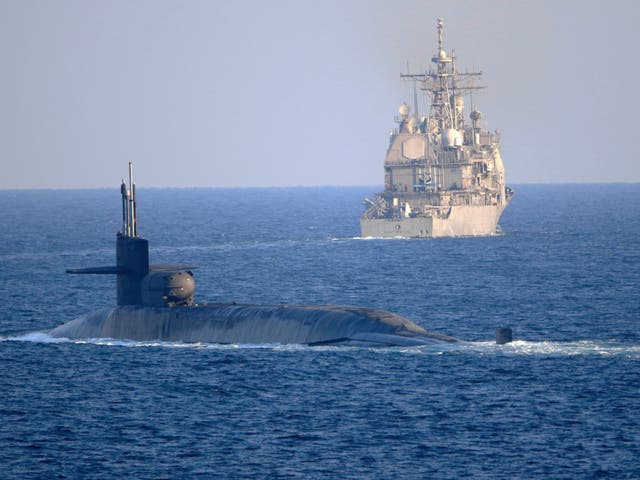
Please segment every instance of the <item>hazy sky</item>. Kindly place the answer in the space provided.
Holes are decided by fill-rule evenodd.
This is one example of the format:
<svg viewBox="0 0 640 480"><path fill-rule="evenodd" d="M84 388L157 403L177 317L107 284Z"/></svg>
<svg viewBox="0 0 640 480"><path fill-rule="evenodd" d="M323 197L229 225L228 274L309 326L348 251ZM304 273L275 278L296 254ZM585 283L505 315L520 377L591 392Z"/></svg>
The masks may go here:
<svg viewBox="0 0 640 480"><path fill-rule="evenodd" d="M408 0L370 1L307 1L27 0L0 0L0 188L70 188L116 186L133 159L139 186L180 186L380 185L383 180L383 161L398 104L411 100L411 85L398 77L408 61L414 71L427 69L436 46L435 18L442 16L445 22L445 47L456 51L459 68L481 68L487 90L473 99L491 128L502 130L502 153L509 183L640 181L640 158L632 142L638 129L639 97L640 3L633 1L430 1Z"/></svg>

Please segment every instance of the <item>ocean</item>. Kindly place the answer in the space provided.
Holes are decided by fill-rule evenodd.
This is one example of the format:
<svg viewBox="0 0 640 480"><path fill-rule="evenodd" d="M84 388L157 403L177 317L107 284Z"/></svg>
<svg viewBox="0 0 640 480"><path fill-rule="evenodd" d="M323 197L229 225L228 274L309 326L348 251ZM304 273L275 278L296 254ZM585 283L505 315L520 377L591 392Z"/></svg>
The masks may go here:
<svg viewBox="0 0 640 480"><path fill-rule="evenodd" d="M119 189L0 191L3 220L0 244L0 479L102 478L427 479L489 478L494 479L640 479L640 184L569 184L565 185L515 185L516 195L501 219L503 234L494 237L431 239L359 239L361 200L375 189L363 187L256 189L138 189L139 232L150 241L152 263L195 263L196 295L200 302L335 304L367 306L396 312L432 331L467 339L466 343L407 348L349 348L290 345L230 345L139 342L105 339L78 341L51 338L47 330L91 311L116 304L114 277L64 275L65 268L114 264L115 234L121 222ZM511 326L516 342L501 347L494 344L495 328Z"/></svg>

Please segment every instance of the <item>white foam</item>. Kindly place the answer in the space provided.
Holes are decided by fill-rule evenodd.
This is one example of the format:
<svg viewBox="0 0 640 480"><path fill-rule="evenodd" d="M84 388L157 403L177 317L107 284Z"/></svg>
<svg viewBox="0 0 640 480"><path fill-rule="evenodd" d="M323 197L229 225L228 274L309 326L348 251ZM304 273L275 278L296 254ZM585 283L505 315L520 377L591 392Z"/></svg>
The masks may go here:
<svg viewBox="0 0 640 480"><path fill-rule="evenodd" d="M620 355L640 357L640 345L620 343L615 341L604 341L583 340L571 342L551 342L547 341L541 342L517 341L504 345L495 347L506 353L525 355L560 356L590 355L607 356Z"/></svg>
<svg viewBox="0 0 640 480"><path fill-rule="evenodd" d="M349 239L356 240L362 240L366 241L371 240L382 240L386 241L397 240L412 240L415 238L411 237L396 236L390 237L381 237L373 236L363 237L357 236L359 237L353 237Z"/></svg>
<svg viewBox="0 0 640 480"><path fill-rule="evenodd" d="M66 338L57 338L52 336L47 333L41 332L31 332L19 336L15 336L3 337L2 341L32 342L35 343L69 343L74 341Z"/></svg>
<svg viewBox="0 0 640 480"><path fill-rule="evenodd" d="M440 344L394 349L409 353L425 354L464 353L487 355L502 354L520 356L539 356L543 357L582 356L594 355L601 356L627 356L640 358L640 345L619 343L615 341L604 341L584 340L572 342L539 342L518 340L504 345L497 345L494 341L478 342L462 342L447 344Z"/></svg>
<svg viewBox="0 0 640 480"><path fill-rule="evenodd" d="M620 343L615 341L604 341L584 340L572 342L538 342L518 340L504 345L497 345L493 341L477 342L434 343L429 345L405 347L368 347L346 346L312 346L297 344L264 343L260 344L237 344L193 343L162 341L157 340L141 341L101 338L79 339L57 338L43 332L32 332L17 336L0 337L0 342L5 341L44 343L68 343L135 348L181 348L227 350L252 349L261 349L277 351L328 351L365 350L388 354L395 353L441 355L447 353L458 353L478 355L494 355L498 354L548 357L589 355L606 356L628 356L640 359L640 345Z"/></svg>
<svg viewBox="0 0 640 480"><path fill-rule="evenodd" d="M61 337L54 337L47 333L43 332L31 332L18 336L0 337L0 341L32 342L35 343L69 343L138 348L172 348L221 349L225 350L246 349L268 349L281 350L306 348L310 348L303 345L284 345L275 343L257 344L220 344L196 342L192 343L165 341L155 340L141 341L105 338L72 339Z"/></svg>

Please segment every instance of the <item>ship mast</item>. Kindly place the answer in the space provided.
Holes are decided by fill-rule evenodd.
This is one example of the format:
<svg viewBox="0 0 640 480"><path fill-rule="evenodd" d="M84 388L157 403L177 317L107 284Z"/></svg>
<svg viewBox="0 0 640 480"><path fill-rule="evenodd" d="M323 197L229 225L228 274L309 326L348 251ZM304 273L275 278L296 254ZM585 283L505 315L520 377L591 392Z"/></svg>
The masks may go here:
<svg viewBox="0 0 640 480"><path fill-rule="evenodd" d="M435 71L429 70L422 74L401 74L401 78L408 78L421 82L422 88L430 99L429 118L427 132L438 134L450 130L459 130L464 129L463 97L475 90L485 89L485 87L472 85L471 80L482 75L482 72L458 72L456 68L454 51L449 57L444 48L444 23L442 18L437 18L438 48L436 53L431 60L436 66Z"/></svg>

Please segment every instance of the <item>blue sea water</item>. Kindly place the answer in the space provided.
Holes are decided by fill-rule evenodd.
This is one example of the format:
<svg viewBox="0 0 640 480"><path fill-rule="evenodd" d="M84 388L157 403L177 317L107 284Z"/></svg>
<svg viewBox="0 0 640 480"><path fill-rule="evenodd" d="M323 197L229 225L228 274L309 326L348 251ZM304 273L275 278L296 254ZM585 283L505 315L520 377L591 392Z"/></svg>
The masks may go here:
<svg viewBox="0 0 640 480"><path fill-rule="evenodd" d="M495 237L439 239L359 239L358 219L368 188L217 189L139 189L139 231L150 240L152 263L196 263L197 298L201 301L364 305L396 312L429 329L470 341L464 344L413 348L315 348L292 345L221 345L104 340L72 341L51 338L45 331L77 316L115 303L115 279L101 276L65 276L64 268L114 264L115 233L119 228L119 193L116 189L75 191L0 191L3 220L0 243L0 478L343 478L347 479L414 478L555 478L640 478L640 184L610 185L521 185L501 221L504 234ZM511 326L518 341L501 347L492 343L496 326Z"/></svg>

